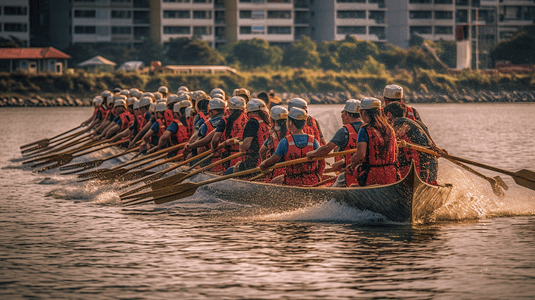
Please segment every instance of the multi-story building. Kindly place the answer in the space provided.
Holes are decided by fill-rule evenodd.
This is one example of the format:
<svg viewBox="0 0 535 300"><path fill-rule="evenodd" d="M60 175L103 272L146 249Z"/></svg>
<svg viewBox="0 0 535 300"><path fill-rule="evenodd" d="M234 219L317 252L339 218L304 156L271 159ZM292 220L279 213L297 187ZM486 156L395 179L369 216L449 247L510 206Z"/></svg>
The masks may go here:
<svg viewBox="0 0 535 300"><path fill-rule="evenodd" d="M21 46L26 47L30 46L29 0L0 0L0 37L10 40L11 36L18 40Z"/></svg>
<svg viewBox="0 0 535 300"><path fill-rule="evenodd" d="M384 0L330 0L326 1L314 1L312 8L314 15L313 22L314 34L312 34L313 38L318 41L327 41L344 39L346 35L350 35L362 40L381 42L386 42L387 14L386 16L387 8Z"/></svg>

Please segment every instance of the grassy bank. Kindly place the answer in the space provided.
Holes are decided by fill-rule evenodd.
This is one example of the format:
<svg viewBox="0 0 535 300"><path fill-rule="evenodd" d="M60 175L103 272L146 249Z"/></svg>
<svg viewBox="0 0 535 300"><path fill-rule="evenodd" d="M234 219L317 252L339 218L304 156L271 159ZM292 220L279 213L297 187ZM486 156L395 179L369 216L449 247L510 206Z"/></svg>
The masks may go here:
<svg viewBox="0 0 535 300"><path fill-rule="evenodd" d="M527 91L535 89L535 74L487 74L475 72L447 73L440 73L430 70L416 70L412 72L404 71L392 72L373 66L368 66L357 72L340 72L302 69L285 69L276 71L268 70L257 70L250 72L242 72L238 75L231 74L225 75L142 75L127 73L105 73L101 74L81 73L60 75L46 74L0 73L0 86L1 94L37 95L68 94L81 97L91 97L106 89L110 90L116 87L129 88L135 87L144 91L155 91L160 85L168 86L171 91L176 91L179 86L183 85L187 86L192 90L202 89L208 91L215 87L219 87L229 92L238 87L245 87L254 92L273 89L279 92L290 92L294 93L311 92L325 92L346 91L368 93L379 93L386 84L395 83L402 85L408 94L412 92L425 93L461 93L467 91Z"/></svg>

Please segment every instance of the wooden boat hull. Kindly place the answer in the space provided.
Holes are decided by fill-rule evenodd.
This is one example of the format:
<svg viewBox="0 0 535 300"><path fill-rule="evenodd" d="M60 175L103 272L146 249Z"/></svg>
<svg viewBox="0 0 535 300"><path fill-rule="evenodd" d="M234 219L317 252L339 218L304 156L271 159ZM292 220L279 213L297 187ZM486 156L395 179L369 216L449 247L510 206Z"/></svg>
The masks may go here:
<svg viewBox="0 0 535 300"><path fill-rule="evenodd" d="M355 208L379 213L396 222L425 223L431 218L434 211L444 205L451 192L452 186L433 186L421 181L413 166L406 177L399 181L390 185L363 187L340 188L324 187L304 187L286 186L232 179L214 183L198 188L208 191L218 198L230 201L279 209L283 211L298 209L334 199ZM218 176L211 174L198 174L191 179L194 183L210 179Z"/></svg>

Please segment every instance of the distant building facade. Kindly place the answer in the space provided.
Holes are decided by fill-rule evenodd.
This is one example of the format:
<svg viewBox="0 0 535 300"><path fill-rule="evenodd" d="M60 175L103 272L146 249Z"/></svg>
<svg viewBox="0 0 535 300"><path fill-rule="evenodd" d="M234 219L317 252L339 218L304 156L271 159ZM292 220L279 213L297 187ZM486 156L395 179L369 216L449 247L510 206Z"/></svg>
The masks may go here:
<svg viewBox="0 0 535 300"><path fill-rule="evenodd" d="M37 73L48 72L62 74L67 67L67 62L70 56L52 47L48 47L46 48L0 48L0 72L11 72L19 70L31 73Z"/></svg>
<svg viewBox="0 0 535 300"><path fill-rule="evenodd" d="M0 0L0 37L6 39L11 40L13 36L19 42L22 47L30 47L30 32L29 9L29 0Z"/></svg>

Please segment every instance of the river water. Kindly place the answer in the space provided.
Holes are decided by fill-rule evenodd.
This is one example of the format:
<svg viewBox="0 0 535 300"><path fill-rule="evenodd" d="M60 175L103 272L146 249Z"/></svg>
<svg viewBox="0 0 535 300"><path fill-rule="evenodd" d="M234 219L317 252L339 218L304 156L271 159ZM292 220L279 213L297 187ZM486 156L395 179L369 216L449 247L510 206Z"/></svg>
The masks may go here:
<svg viewBox="0 0 535 300"><path fill-rule="evenodd" d="M454 184L453 196L443 209L436 212L433 223L419 225L395 224L379 215L353 209L332 200L303 210L276 213L254 210L199 192L192 197L162 206L150 204L132 209L121 208L114 186L97 183L77 183L74 178L51 172L37 174L21 167L19 146L72 128L91 115L91 108L2 108L0 112L0 142L2 153L0 160L0 297L4 299L32 298L107 299L311 299L380 298L493 299L533 299L535 291L535 192L518 186L507 175L502 175L509 187L504 197L495 196L487 182L464 171L449 162L440 160L439 182ZM535 169L535 104L416 104L436 143L452 154L508 170ZM330 106L312 106L309 110L320 122L327 138L340 126L340 105ZM108 150L77 159L81 161L105 157L112 152ZM499 174L483 171L492 177Z"/></svg>

